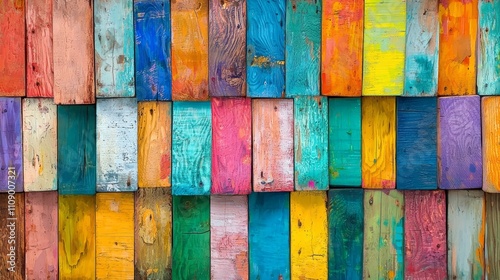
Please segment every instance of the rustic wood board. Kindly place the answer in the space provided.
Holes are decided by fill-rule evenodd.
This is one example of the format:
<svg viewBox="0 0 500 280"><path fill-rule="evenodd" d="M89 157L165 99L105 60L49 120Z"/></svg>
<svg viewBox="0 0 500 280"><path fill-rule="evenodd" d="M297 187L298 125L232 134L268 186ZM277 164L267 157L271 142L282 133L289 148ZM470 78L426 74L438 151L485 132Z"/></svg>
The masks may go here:
<svg viewBox="0 0 500 280"><path fill-rule="evenodd" d="M22 135L21 98L0 98L0 135L3 135L0 139L0 192L6 192L15 185L15 191L19 192L23 191L23 160Z"/></svg>
<svg viewBox="0 0 500 280"><path fill-rule="evenodd" d="M486 225L485 242L485 254L486 262L485 271L487 279L500 279L500 254L498 240L499 226L500 216L499 218L500 210L500 194L492 194L486 193L485 196L486 209L485 220Z"/></svg>
<svg viewBox="0 0 500 280"><path fill-rule="evenodd" d="M477 67L477 86L478 94L483 95L498 95L500 92L500 70L498 67L500 60L497 53L500 53L500 23L498 20L498 15L500 12L500 1L493 1L479 0L479 5L478 9L479 17L479 47Z"/></svg>
<svg viewBox="0 0 500 280"><path fill-rule="evenodd" d="M500 113L498 109L500 105L500 97L493 96L495 97L485 97L481 99L482 132L483 164L484 169L483 176L483 184L482 189L486 192L496 193L500 192L500 173L497 164L500 159L500 127L499 123L500 119Z"/></svg>
<svg viewBox="0 0 500 280"><path fill-rule="evenodd" d="M0 193L0 220L2 221L2 225L0 229L0 274L4 279L17 280L21 280L25 279L25 204L24 193L17 193L13 194L4 193Z"/></svg>

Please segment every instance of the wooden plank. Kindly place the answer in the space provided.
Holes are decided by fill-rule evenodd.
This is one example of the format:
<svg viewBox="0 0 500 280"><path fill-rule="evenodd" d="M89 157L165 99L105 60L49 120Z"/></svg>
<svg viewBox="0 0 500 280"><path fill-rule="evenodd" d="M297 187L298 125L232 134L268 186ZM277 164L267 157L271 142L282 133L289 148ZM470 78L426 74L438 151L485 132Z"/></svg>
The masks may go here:
<svg viewBox="0 0 500 280"><path fill-rule="evenodd" d="M27 78L26 82L27 86L26 97L53 97L54 76L53 63L53 23L53 0L26 0L26 25L27 33L26 39L27 51Z"/></svg>
<svg viewBox="0 0 500 280"><path fill-rule="evenodd" d="M295 162L294 166L295 178L295 190L327 190L329 178L328 173L328 109L328 101L326 97L313 97L303 96L294 99L294 146Z"/></svg>
<svg viewBox="0 0 500 280"><path fill-rule="evenodd" d="M485 214L484 193L479 190L450 190L448 193L447 224L448 232L448 277L452 279L484 279L484 244L485 222Z"/></svg>
<svg viewBox="0 0 500 280"><path fill-rule="evenodd" d="M482 189L486 192L496 193L500 192L500 171L499 171L496 163L500 158L500 127L499 123L500 119L500 113L498 109L500 105L500 97L485 97L481 99L482 133L483 161L484 172L483 173L483 182Z"/></svg>
<svg viewBox="0 0 500 280"><path fill-rule="evenodd" d="M2 225L0 229L0 276L13 280L25 280L25 205L24 193L10 193L0 193L0 220L2 221Z"/></svg>
<svg viewBox="0 0 500 280"><path fill-rule="evenodd" d="M437 98L403 97L397 99L397 123L396 160L397 188L402 190L433 189L437 189L437 144L436 140L437 136Z"/></svg>
<svg viewBox="0 0 500 280"><path fill-rule="evenodd" d="M210 280L210 197L206 196L173 196L173 242L172 265L172 273L173 279L185 279Z"/></svg>
<svg viewBox="0 0 500 280"><path fill-rule="evenodd" d="M485 217L486 221L485 246L485 256L486 262L485 267L486 279L496 279L500 278L500 253L498 243L497 233L499 232L500 210L500 194L492 194L486 193L485 196L486 210Z"/></svg>
<svg viewBox="0 0 500 280"><path fill-rule="evenodd" d="M26 98L22 100L23 130L24 135L23 140L24 191L44 191L57 190L57 107L51 99L35 98Z"/></svg>
<svg viewBox="0 0 500 280"><path fill-rule="evenodd" d="M198 100L200 101L209 99L208 86L208 20L209 0L186 0L182 1L171 1L172 51L172 99L176 101L191 101Z"/></svg>
<svg viewBox="0 0 500 280"><path fill-rule="evenodd" d="M247 98L213 98L211 102L213 130L212 141L212 194L249 194L252 188L251 184L252 162L251 137L252 137L252 118L251 99Z"/></svg>
<svg viewBox="0 0 500 280"><path fill-rule="evenodd" d="M57 150L58 156L57 161L58 171L57 169L58 190L59 194L95 194L96 188L96 110L94 105L80 105L76 106L58 106L57 111L58 115L57 120L57 131L58 135L57 142L58 147Z"/></svg>
<svg viewBox="0 0 500 280"><path fill-rule="evenodd" d="M328 247L328 275L329 279L362 279L363 265L363 232L364 228L363 197L363 190L359 189L335 189L328 191L328 220L329 240Z"/></svg>
<svg viewBox="0 0 500 280"><path fill-rule="evenodd" d="M25 234L26 250L25 254L26 268L26 279L58 279L58 193L55 191L49 191L47 192L30 192L25 194Z"/></svg>
<svg viewBox="0 0 500 280"><path fill-rule="evenodd" d="M211 157L212 135L211 108L210 102L174 102L173 107L172 151L172 168L172 195L209 195L211 187Z"/></svg>
<svg viewBox="0 0 500 280"><path fill-rule="evenodd" d="M94 66L93 9L93 1L54 0L53 5L53 37L54 81L54 100L56 104L91 104L95 103Z"/></svg>
<svg viewBox="0 0 500 280"><path fill-rule="evenodd" d="M137 104L135 98L116 98L114 99L98 99L96 106L96 121L97 137L96 142L97 164L97 180L96 191L101 192L128 191L137 191Z"/></svg>
<svg viewBox="0 0 500 280"><path fill-rule="evenodd" d="M404 197L403 193L396 190L364 190L364 239L363 272L363 279L403 279L404 269L404 245L403 241L404 237Z"/></svg>
<svg viewBox="0 0 500 280"><path fill-rule="evenodd" d="M294 0L287 0L286 7L286 60L285 64L286 82L286 96L290 97L302 95L320 95L320 58L321 36L321 13L322 1Z"/></svg>
<svg viewBox="0 0 500 280"><path fill-rule="evenodd" d="M96 279L134 279L134 193L98 193L96 196L96 227L95 231L96 255Z"/></svg>
<svg viewBox="0 0 500 280"><path fill-rule="evenodd" d="M357 187L361 186L361 98L329 98L328 128L329 138L328 144L329 158L329 184L332 186L352 186Z"/></svg>
<svg viewBox="0 0 500 280"><path fill-rule="evenodd" d="M481 128L481 121L480 96L462 96L460 97L442 97L438 98L438 113L439 117L438 126L438 184L440 189L467 189L482 188L482 183L483 166L482 159Z"/></svg>
<svg viewBox="0 0 500 280"><path fill-rule="evenodd" d="M253 193L249 195L249 255L250 279L254 280L261 279L277 279L290 280L290 274L290 195L285 192L278 192L274 193Z"/></svg>
<svg viewBox="0 0 500 280"><path fill-rule="evenodd" d="M479 47L477 67L477 90L479 95L497 95L500 91L500 70L498 67L500 60L497 53L500 53L500 23L497 19L497 16L500 12L500 1L493 1L479 0L479 5L478 9L479 17Z"/></svg>
<svg viewBox="0 0 500 280"><path fill-rule="evenodd" d="M404 91L405 41L406 19L406 1L394 0L387 1L375 0L365 0L365 8L363 62L363 83L362 94L369 96L377 95L382 96L387 96L402 95Z"/></svg>
<svg viewBox="0 0 500 280"><path fill-rule="evenodd" d="M407 5L406 53L405 72L405 81L404 96L433 96L437 95L438 77L439 31L438 10L438 0L408 0Z"/></svg>
<svg viewBox="0 0 500 280"><path fill-rule="evenodd" d="M138 187L171 187L171 182L171 112L172 102L138 102L138 112L139 110L138 123Z"/></svg>
<svg viewBox="0 0 500 280"><path fill-rule="evenodd" d="M406 279L447 279L447 269L446 234L447 230L446 225L446 195L444 191L408 191L404 193L405 198L405 220L404 224L405 256L404 262Z"/></svg>
<svg viewBox="0 0 500 280"><path fill-rule="evenodd" d="M270 1L256 0L247 2L248 23L247 28L247 59L246 63L247 71L247 97L284 97L285 93L285 6L286 0L274 0Z"/></svg>
<svg viewBox="0 0 500 280"><path fill-rule="evenodd" d="M395 188L396 172L395 160L396 154L396 103L394 97L365 97L362 103L362 188L381 188L388 189Z"/></svg>
<svg viewBox="0 0 500 280"><path fill-rule="evenodd" d="M95 279L96 257L95 237L96 219L96 195L60 195L58 200L59 212L58 222L59 228L58 248L59 262L59 279Z"/></svg>
<svg viewBox="0 0 500 280"><path fill-rule="evenodd" d="M0 133L2 136L0 139L0 192L6 192L13 188L17 192L23 192L23 164L22 141L22 137L21 98L0 98L0 112L3 112L0 116Z"/></svg>
<svg viewBox="0 0 500 280"><path fill-rule="evenodd" d="M169 189L163 188L139 188L135 195L135 250L135 279L172 279L172 197Z"/></svg>

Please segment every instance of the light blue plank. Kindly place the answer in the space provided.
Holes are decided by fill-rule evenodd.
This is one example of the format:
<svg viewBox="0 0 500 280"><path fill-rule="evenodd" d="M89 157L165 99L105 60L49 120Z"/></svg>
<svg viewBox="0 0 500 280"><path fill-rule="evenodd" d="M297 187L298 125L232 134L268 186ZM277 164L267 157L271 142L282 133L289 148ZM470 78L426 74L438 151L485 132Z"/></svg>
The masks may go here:
<svg viewBox="0 0 500 280"><path fill-rule="evenodd" d="M483 95L496 95L500 94L500 20L498 15L500 14L500 0L494 0L488 1L486 0L479 0L479 36L480 40L477 81L478 94Z"/></svg>

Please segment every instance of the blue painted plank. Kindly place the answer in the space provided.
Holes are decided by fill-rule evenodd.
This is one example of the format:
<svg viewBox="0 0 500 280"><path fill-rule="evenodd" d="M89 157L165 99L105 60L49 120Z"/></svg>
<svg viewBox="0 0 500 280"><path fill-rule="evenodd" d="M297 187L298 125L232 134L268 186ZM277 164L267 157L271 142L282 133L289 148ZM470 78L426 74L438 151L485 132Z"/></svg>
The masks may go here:
<svg viewBox="0 0 500 280"><path fill-rule="evenodd" d="M500 14L500 1L496 0L479 0L479 39L478 66L477 82L478 94L483 95L500 95L500 22L498 15Z"/></svg>
<svg viewBox="0 0 500 280"><path fill-rule="evenodd" d="M0 192L7 192L13 189L17 192L20 192L24 190L23 163L22 123L21 102L21 98L0 98L0 181Z"/></svg>

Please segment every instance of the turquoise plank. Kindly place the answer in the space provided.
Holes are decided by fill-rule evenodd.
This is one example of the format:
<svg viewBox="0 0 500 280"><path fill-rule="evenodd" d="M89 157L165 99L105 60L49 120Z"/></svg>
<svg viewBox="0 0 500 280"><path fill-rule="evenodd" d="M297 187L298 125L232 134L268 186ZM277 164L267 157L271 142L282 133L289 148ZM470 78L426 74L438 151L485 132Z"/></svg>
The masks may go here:
<svg viewBox="0 0 500 280"><path fill-rule="evenodd" d="M500 22L498 15L500 14L500 0L494 0L490 1L484 0L479 0L479 50L478 69L477 80L478 94L483 95L496 95L500 94Z"/></svg>

